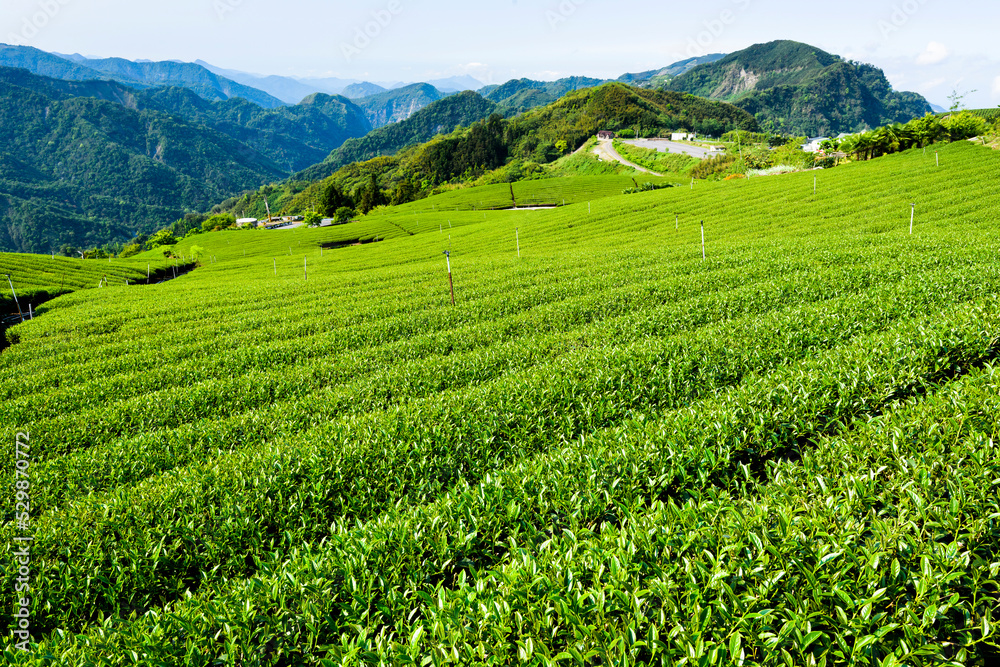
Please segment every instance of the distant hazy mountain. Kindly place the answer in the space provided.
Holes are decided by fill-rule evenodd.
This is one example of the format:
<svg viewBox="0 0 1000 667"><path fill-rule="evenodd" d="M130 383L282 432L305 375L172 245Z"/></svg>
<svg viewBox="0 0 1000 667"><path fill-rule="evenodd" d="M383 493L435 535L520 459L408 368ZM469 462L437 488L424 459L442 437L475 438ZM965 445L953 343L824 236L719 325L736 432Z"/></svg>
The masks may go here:
<svg viewBox="0 0 1000 667"><path fill-rule="evenodd" d="M107 58L98 60L87 59L79 62L84 66L104 73L117 80L125 82L139 82L149 86L178 86L190 89L207 100L222 100L240 97L265 108L276 108L284 104L281 100L262 91L215 74L198 64L171 61L155 62L135 62L119 58Z"/></svg>
<svg viewBox="0 0 1000 667"><path fill-rule="evenodd" d="M353 100L357 105L363 109L369 121L374 128L382 127L387 124L404 120L419 110L445 96L432 85L424 83L419 83Z"/></svg>
<svg viewBox="0 0 1000 667"><path fill-rule="evenodd" d="M438 90L444 93L460 92L468 90L475 91L481 89L484 84L473 77L466 75L426 81Z"/></svg>
<svg viewBox="0 0 1000 667"><path fill-rule="evenodd" d="M216 67L202 60L197 60L196 64L201 65L213 73L261 90L289 104L296 104L311 94L319 92L334 95L343 94L343 90L349 85L358 82L353 79L325 78L298 78L274 75L265 76Z"/></svg>
<svg viewBox="0 0 1000 667"><path fill-rule="evenodd" d="M387 89L374 83L366 82L360 82L348 86L343 90L341 94L350 99L359 99L365 97L382 93L387 91Z"/></svg>
<svg viewBox="0 0 1000 667"><path fill-rule="evenodd" d="M776 41L752 46L711 63L699 65L669 81L665 88L712 99L728 101L752 113L764 129L788 134L814 136L851 132L894 122L905 122L930 111L930 104L917 93L894 91L881 70L871 65L847 61L812 46L791 41Z"/></svg>
<svg viewBox="0 0 1000 667"><path fill-rule="evenodd" d="M283 105L282 101L262 91L217 75L197 64L172 61L160 62L136 62L115 58L92 60L76 54L64 57L38 50L32 47L0 45L0 66L23 68L34 74L59 79L76 81L99 80L114 80L134 88L146 88L158 86L178 86L188 88L209 100L220 100L241 97L266 108L273 108Z"/></svg>
<svg viewBox="0 0 1000 667"><path fill-rule="evenodd" d="M13 46L5 44L0 44L0 67L22 68L37 75L70 81L109 80L113 78L109 74L81 65L79 61L74 61L28 46Z"/></svg>
<svg viewBox="0 0 1000 667"><path fill-rule="evenodd" d="M69 82L38 77L22 69L0 68L0 199L0 249L47 253L66 243L90 246L131 237L137 230L151 231L193 210L203 210L233 194L279 179L287 172L267 156L221 132L157 110L127 107L141 91L129 90L113 82ZM94 96L76 96L87 91Z"/></svg>

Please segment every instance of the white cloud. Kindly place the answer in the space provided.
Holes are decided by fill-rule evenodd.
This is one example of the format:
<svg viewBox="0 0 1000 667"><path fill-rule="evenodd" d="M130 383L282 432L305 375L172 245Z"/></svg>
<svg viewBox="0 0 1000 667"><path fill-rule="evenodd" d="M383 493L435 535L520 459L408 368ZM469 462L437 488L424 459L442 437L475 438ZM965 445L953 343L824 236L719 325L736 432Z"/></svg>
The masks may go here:
<svg viewBox="0 0 1000 667"><path fill-rule="evenodd" d="M927 65L936 64L941 62L948 58L950 52L944 44L937 42L930 42L927 46L923 53L919 55L916 61L918 65Z"/></svg>

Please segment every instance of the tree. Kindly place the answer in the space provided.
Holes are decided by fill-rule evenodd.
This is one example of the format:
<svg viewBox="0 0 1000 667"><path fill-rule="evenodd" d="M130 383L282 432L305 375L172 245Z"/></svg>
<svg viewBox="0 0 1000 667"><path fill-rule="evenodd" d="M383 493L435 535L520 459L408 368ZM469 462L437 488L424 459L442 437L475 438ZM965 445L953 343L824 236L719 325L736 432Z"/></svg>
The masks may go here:
<svg viewBox="0 0 1000 667"><path fill-rule="evenodd" d="M334 217L335 223L344 223L349 221L356 216L356 212L353 208L347 207L341 207L335 212Z"/></svg>
<svg viewBox="0 0 1000 667"><path fill-rule="evenodd" d="M948 96L949 101L952 103L949 111L953 113L960 111L964 108L963 101L965 97L973 93L977 92L977 90L972 90L964 93L960 93L954 88L952 94Z"/></svg>
<svg viewBox="0 0 1000 667"><path fill-rule="evenodd" d="M352 207L354 203L340 188L336 183L332 182L325 188L320 198L320 211L327 216L332 216L340 207Z"/></svg>
<svg viewBox="0 0 1000 667"><path fill-rule="evenodd" d="M310 227L316 227L320 225L322 221L323 217L320 213L314 211L310 211L305 214L304 219L305 224Z"/></svg>
<svg viewBox="0 0 1000 667"><path fill-rule="evenodd" d="M393 193L391 203L393 206L404 204L416 200L417 189L409 179L402 179L397 185Z"/></svg>
<svg viewBox="0 0 1000 667"><path fill-rule="evenodd" d="M147 243L147 245L150 249L162 246L170 246L177 243L177 238L172 233L170 229L165 229L158 232L151 237Z"/></svg>
<svg viewBox="0 0 1000 667"><path fill-rule="evenodd" d="M568 149L568 144L566 140L560 138L555 144L556 149L561 153L566 153Z"/></svg>
<svg viewBox="0 0 1000 667"><path fill-rule="evenodd" d="M371 173L367 184L362 189L358 198L358 209L362 214L366 214L378 206L385 204L385 199L381 190L378 186L375 174Z"/></svg>
<svg viewBox="0 0 1000 667"><path fill-rule="evenodd" d="M230 214L218 214L212 216L204 221L201 226L202 226L203 231L215 231L225 229L232 226L236 223L236 217Z"/></svg>

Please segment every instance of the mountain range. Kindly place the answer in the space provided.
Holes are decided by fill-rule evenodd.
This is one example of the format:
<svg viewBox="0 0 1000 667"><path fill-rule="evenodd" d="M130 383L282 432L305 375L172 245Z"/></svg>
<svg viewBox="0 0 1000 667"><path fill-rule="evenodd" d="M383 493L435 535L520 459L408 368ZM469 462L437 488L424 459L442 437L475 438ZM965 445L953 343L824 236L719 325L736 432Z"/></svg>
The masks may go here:
<svg viewBox="0 0 1000 667"><path fill-rule="evenodd" d="M575 76L548 82L520 79L457 94L449 91L479 83L470 77L415 84L363 82L332 78L261 77L212 67L206 63L156 62L50 54L33 48L0 45L0 126L6 139L0 150L0 248L46 252L64 243L97 244L153 229L188 212L205 209L229 196L286 178L318 180L353 162L394 154L495 115L510 118L555 105L579 92L607 87L607 80ZM771 42L725 56L716 54L685 60L664 68L622 75L614 85L640 90L682 93L737 105L764 130L804 136L848 132L921 115L931 108L919 94L894 92L880 70L793 42ZM675 116L634 100L626 108L648 107L642 126L685 127ZM519 140L517 154L531 143L533 160L550 160L555 138ZM576 143L578 133L554 118L531 130L546 135L551 124ZM711 132L726 125L692 118L685 128ZM608 130L621 126L620 114L603 118ZM587 132L600 118L587 116Z"/></svg>

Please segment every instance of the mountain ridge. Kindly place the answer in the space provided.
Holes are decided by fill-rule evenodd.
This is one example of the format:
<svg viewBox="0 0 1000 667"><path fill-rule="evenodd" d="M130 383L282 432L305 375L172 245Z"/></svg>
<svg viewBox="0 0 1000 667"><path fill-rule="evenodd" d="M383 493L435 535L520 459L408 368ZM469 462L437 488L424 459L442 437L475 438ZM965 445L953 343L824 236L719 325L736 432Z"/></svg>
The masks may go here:
<svg viewBox="0 0 1000 667"><path fill-rule="evenodd" d="M708 98L731 102L753 113L765 129L776 132L812 136L856 132L871 127L910 120L931 111L930 103L917 93L894 91L883 72L875 66L846 60L809 45L788 40L779 40L751 46L710 63L701 64L668 81L663 88Z"/></svg>

